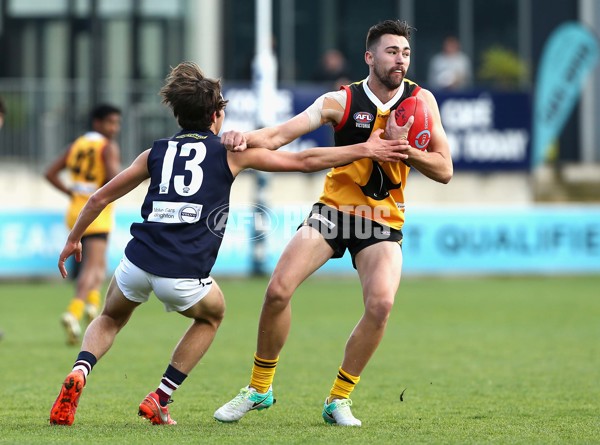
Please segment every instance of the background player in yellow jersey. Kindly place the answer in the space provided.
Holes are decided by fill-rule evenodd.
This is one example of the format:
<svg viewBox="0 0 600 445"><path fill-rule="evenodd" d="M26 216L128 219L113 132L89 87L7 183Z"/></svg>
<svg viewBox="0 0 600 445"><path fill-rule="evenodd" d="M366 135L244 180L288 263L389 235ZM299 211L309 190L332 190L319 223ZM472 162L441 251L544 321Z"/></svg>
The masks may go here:
<svg viewBox="0 0 600 445"><path fill-rule="evenodd" d="M46 179L59 190L69 196L70 203L66 216L66 224L71 230L78 215L91 195L116 175L120 169L120 150L115 139L120 131L121 121L121 110L113 105L103 104L94 108L91 113L91 130L76 139L64 153L50 165L46 172ZM62 316L61 321L66 330L68 343L74 345L78 343L81 332L80 322L85 314L88 322L98 314L100 303L100 288L105 278L106 270L106 256L108 236L113 227L113 206L108 206L85 231L82 239L84 259L79 268L75 295ZM60 173L64 170L68 171L69 180L64 182Z"/></svg>
<svg viewBox="0 0 600 445"><path fill-rule="evenodd" d="M238 421L250 410L268 408L273 404L272 384L278 359L289 332L291 321L291 301L294 291L302 282L331 258L340 257L348 248L359 277L363 292L364 312L347 341L342 362L323 407L322 416L327 423L348 426L360 426L361 422L352 415L350 395L383 336L401 278L402 255L401 244L404 219L404 189L410 168L415 168L430 179L446 184L453 176L453 167L447 138L441 122L438 104L431 93L405 78L410 64L411 49L409 43L411 27L404 21L388 20L372 26L367 33L365 59L370 72L366 79L321 96L306 110L283 124L243 134L235 131L223 133L222 140L227 148L234 151L259 146L276 149L322 125L331 125L335 132L335 144L342 145L364 141L378 128L384 128L387 139L406 138L406 130L399 128L394 119L388 119L402 100L414 94L427 102L433 120L430 143L426 153L413 147L406 151L407 157L403 162L381 163L363 159L331 170L327 175L321 198L285 249L268 284L259 323L257 347L250 382L236 397L215 412L215 419L225 422Z"/></svg>

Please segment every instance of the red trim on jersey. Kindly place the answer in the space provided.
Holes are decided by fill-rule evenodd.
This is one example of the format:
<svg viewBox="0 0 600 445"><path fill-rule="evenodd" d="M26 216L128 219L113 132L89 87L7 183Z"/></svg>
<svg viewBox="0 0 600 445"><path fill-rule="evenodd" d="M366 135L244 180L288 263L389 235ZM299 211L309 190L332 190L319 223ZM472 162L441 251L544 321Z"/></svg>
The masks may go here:
<svg viewBox="0 0 600 445"><path fill-rule="evenodd" d="M416 86L414 90L411 95L412 96L416 96L417 94L421 89L421 87L420 86Z"/></svg>
<svg viewBox="0 0 600 445"><path fill-rule="evenodd" d="M338 131L340 129L344 126L346 122L350 112L351 96L351 91L348 85L343 85L339 88L345 90L347 95L347 98L345 106L344 114L341 120L337 125L333 127L334 131Z"/></svg>

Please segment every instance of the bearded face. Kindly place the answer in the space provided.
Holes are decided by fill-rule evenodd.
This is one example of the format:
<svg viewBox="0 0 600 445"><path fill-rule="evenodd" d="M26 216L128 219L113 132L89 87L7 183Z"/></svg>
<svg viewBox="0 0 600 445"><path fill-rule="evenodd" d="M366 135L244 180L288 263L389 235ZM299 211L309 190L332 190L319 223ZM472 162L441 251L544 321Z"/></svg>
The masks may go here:
<svg viewBox="0 0 600 445"><path fill-rule="evenodd" d="M405 37L389 34L382 36L376 47L371 51L367 51L370 55L369 65L371 66L370 76L390 90L395 90L401 85L410 64L410 45Z"/></svg>
<svg viewBox="0 0 600 445"><path fill-rule="evenodd" d="M379 65L376 60L373 70L373 75L378 81L389 89L392 90L399 88L404 78L404 72L395 67L391 69L384 65Z"/></svg>

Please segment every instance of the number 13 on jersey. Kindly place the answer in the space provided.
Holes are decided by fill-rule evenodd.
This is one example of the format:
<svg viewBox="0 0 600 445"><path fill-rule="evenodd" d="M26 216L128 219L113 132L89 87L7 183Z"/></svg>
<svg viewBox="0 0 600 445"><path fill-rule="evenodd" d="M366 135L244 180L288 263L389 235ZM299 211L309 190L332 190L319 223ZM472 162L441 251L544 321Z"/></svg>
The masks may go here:
<svg viewBox="0 0 600 445"><path fill-rule="evenodd" d="M178 149L178 141L169 141L167 149L164 158L159 189L159 194L167 194L170 190L171 178L173 178L173 184L175 192L181 196L189 196L198 192L203 182L204 174L200 165L206 157L206 146L203 142L185 143ZM173 169L176 157L182 157L189 158L193 152L194 156L190 159L186 160L184 170L191 173L191 179L187 185L185 182L185 175L181 174L174 174Z"/></svg>

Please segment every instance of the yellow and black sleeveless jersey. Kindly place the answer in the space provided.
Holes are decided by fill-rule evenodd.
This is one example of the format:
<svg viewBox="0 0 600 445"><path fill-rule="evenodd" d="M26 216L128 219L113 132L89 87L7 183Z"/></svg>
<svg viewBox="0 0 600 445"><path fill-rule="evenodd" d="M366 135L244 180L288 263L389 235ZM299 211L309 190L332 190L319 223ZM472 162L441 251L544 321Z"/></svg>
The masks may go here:
<svg viewBox="0 0 600 445"><path fill-rule="evenodd" d="M97 132L88 132L74 141L69 150L66 162L70 177L72 194L71 201L66 217L66 222L69 228L73 227L78 215L90 196L106 182L106 168L103 158L103 152L109 141L104 136ZM85 232L83 236L110 232L113 225L113 208L110 204L101 213Z"/></svg>
<svg viewBox="0 0 600 445"><path fill-rule="evenodd" d="M404 222L404 188L410 167L403 162L381 163L365 158L343 166L332 168L326 177L322 194L319 201L338 210L367 218L396 229L401 229ZM404 99L417 93L421 88L415 83L406 79L394 98L385 104L381 103L373 93L367 89L365 80L341 87L346 91L347 97L343 119L334 128L335 146L350 145L366 141L374 130L385 127L388 117Z"/></svg>

